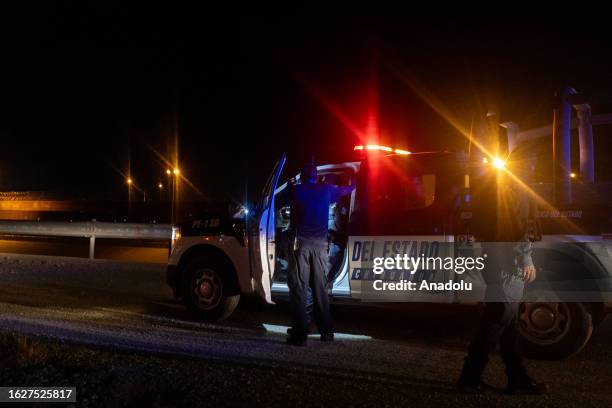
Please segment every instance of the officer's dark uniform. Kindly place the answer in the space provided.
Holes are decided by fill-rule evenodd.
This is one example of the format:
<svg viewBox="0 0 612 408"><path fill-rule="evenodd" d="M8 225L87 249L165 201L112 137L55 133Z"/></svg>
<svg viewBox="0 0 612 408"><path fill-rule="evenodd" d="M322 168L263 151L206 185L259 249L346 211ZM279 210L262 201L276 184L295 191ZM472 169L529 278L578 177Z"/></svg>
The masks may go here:
<svg viewBox="0 0 612 408"><path fill-rule="evenodd" d="M483 313L477 330L470 344L458 385L463 389L469 391L480 391L482 386L482 375L488 360L489 355L499 343L502 358L506 366L506 373L508 377L508 390L532 393L541 393L545 391L545 385L537 383L527 375L517 347L517 318L519 303L522 298L524 289L523 268L533 266L531 254L530 227L530 216L533 212L533 203L526 192L515 185L507 185L498 191L498 221L496 237L493 242L483 244L483 249L487 256L483 276L487 285Z"/></svg>
<svg viewBox="0 0 612 408"><path fill-rule="evenodd" d="M321 340L326 341L333 339L333 324L331 319L327 289L327 273L328 265L327 240L329 208L331 203L336 201L339 197L350 192L352 188L332 186L316 182L316 169L315 165L308 165L302 173L302 183L293 187L290 193L291 217L291 225L295 235L295 245L294 249L295 261L294 268L289 271L287 280L290 292L290 300L292 312L292 330L287 343L300 345L304 344L308 332L309 318L307 311L307 291L311 289L313 300L313 311L315 322L321 334Z"/></svg>

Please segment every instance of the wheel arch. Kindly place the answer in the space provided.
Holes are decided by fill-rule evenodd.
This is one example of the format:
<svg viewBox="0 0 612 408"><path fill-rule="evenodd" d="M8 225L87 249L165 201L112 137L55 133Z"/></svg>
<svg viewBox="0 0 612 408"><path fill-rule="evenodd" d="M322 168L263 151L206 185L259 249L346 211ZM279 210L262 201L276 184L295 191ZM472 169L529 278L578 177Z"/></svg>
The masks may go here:
<svg viewBox="0 0 612 408"><path fill-rule="evenodd" d="M597 279L608 279L612 277L612 272L593 251L591 248L582 243L560 243L552 242L538 248L534 248L533 256L534 262L539 271L537 280L526 289L526 294L532 291L542 290L541 283L545 282L554 294L566 292L580 292L578 298L564 299L560 296L558 301L572 303L579 302L584 304L588 311L599 312L607 300L597 283Z"/></svg>

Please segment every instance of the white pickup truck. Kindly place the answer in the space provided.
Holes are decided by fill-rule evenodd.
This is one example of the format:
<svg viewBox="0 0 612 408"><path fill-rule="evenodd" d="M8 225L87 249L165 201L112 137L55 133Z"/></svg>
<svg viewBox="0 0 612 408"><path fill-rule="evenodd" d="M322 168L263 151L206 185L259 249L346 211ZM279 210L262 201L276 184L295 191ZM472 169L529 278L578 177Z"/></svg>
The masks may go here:
<svg viewBox="0 0 612 408"><path fill-rule="evenodd" d="M363 285L371 285L372 259L393 246L396 253L412 251L423 254L452 256L467 246L475 250L473 220L477 217L472 208L475 194L471 193L469 175L473 168L463 155L448 152L430 153L411 153L382 146L376 146L359 160L318 166L320 182L357 186L352 194L336 205L342 207L343 221L335 243L341 257L332 270L331 296L336 300L346 299L373 300ZM205 320L221 320L228 317L236 307L241 294L257 293L269 303L273 303L273 297L287 295L286 274L290 264L287 241L288 208L279 208L280 197L287 192L288 183L279 183L286 158L284 154L274 168L263 190L258 207L248 216L234 218L229 210L224 213L210 212L186 221L174 229L167 273L168 284L189 309ZM559 264L549 246L546 231L542 231L542 241L535 244L534 258L539 271L538 281L579 283L578 291L608 292L596 301L553 302L549 300L522 303L520 310L520 333L525 353L544 358L561 358L575 353L587 343L595 326L604 318L610 307L610 274L612 270L612 241L603 239L600 233L594 243L584 243L590 239L575 239L569 244L576 246L563 262L576 262L581 271L569 278L563 277L566 269L555 271ZM411 294L410 302L476 303L482 300L485 286L481 275L462 276L472 281L474 287L470 292L452 290ZM439 282L456 279L454 272L445 271L419 278ZM598 279L598 287L582 287L593 279ZM583 257L595 258L595 262L583 263Z"/></svg>

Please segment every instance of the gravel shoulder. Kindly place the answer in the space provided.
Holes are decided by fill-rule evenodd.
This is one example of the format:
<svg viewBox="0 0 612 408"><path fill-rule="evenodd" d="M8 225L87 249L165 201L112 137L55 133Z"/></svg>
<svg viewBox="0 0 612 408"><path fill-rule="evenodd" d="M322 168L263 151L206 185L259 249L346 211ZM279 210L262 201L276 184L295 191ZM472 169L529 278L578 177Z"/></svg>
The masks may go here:
<svg viewBox="0 0 612 408"><path fill-rule="evenodd" d="M128 406L141 403L145 406L224 406L249 405L284 406L495 406L612 407L612 346L612 322L610 318L580 354L563 361L529 361L528 366L533 375L551 385L551 395L541 397L504 396L503 365L495 355L486 373L486 380L498 390L477 397L457 394L453 385L460 368L475 316L473 310L450 315L448 310L404 311L334 305L333 311L339 330L347 333L365 335L363 340L342 339L332 344L322 344L314 338L307 348L298 349L284 345L284 335L269 329L271 324L280 327L288 323L287 310L281 305L260 310L241 309L228 321L216 325L194 321L171 297L163 282L163 266L115 262L0 254L0 384L19 386L77 386L80 406Z"/></svg>

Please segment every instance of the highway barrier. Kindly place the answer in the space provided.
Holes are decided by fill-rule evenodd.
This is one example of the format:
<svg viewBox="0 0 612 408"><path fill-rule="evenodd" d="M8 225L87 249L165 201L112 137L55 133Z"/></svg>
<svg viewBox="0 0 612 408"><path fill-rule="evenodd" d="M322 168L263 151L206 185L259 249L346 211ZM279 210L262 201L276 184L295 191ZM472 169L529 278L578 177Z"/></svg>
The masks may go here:
<svg viewBox="0 0 612 408"><path fill-rule="evenodd" d="M85 222L61 222L27 221L0 221L0 234L7 235L49 237L66 237L89 238L89 258L94 260L95 252L95 244L96 238L150 240L154 240L158 241L171 239L171 224L165 224L116 223L91 221Z"/></svg>

